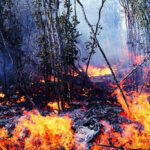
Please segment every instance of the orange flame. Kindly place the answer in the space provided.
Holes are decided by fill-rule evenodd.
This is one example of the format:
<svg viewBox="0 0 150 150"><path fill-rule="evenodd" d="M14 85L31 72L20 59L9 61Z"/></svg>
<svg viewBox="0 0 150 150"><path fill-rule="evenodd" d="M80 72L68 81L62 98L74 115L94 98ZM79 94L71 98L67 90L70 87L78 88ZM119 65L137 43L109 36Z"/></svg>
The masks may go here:
<svg viewBox="0 0 150 150"><path fill-rule="evenodd" d="M5 94L4 93L0 93L0 98L4 98L5 96Z"/></svg>
<svg viewBox="0 0 150 150"><path fill-rule="evenodd" d="M132 96L127 96L127 93L126 95L129 104L130 112L128 110L123 99L119 90L116 91L117 97L118 99L126 113L126 117L134 122L138 122L142 127L140 130L137 124L138 123L125 124L125 123L121 125L121 126L123 130L121 133L117 132L115 132L111 126L110 127L109 123L102 121L103 126L104 124L105 129L104 133L100 135L97 139L95 144L92 148L92 150L103 149L108 149L103 145L110 145L108 139L111 139L111 143L112 142L114 147L118 147L121 146L125 149L150 149L150 105L148 101L148 99L150 96L150 94L148 93L144 93L140 95L136 92L132 92ZM104 146L99 146L102 145Z"/></svg>
<svg viewBox="0 0 150 150"><path fill-rule="evenodd" d="M17 100L17 103L25 102L26 101L25 96L21 96L23 97L19 97L21 98Z"/></svg>
<svg viewBox="0 0 150 150"><path fill-rule="evenodd" d="M53 82L55 82L53 81L58 82L58 78L55 77L55 78L52 76L51 75L48 79L49 81ZM45 83L46 81L43 79L40 80L41 83Z"/></svg>
<svg viewBox="0 0 150 150"><path fill-rule="evenodd" d="M74 136L72 128L71 130L72 121L69 117L65 116L66 117L61 117L57 115L45 116L41 116L39 112L35 110L31 111L33 112L25 112L23 117L17 120L15 120L19 123L17 124L15 129L12 134L12 137L9 138L5 129L1 129L0 132L0 147L4 150L10 149L13 150L19 149L19 150L23 149L30 150L35 150L39 149L41 150L45 150L49 149L54 150L63 148L67 150L71 150L74 146Z"/></svg>
<svg viewBox="0 0 150 150"><path fill-rule="evenodd" d="M111 72L109 68L105 66L104 68L100 68L96 67L90 65L88 69L88 76L91 77L102 76L111 74ZM86 71L86 66L83 67L84 71Z"/></svg>
<svg viewBox="0 0 150 150"><path fill-rule="evenodd" d="M48 104L48 108L49 107L53 110L58 110L58 103L56 102L49 102ZM68 104L68 103L65 102L65 106L63 107L67 108L71 108L70 107ZM62 110L61 103L61 101L59 101L60 110Z"/></svg>

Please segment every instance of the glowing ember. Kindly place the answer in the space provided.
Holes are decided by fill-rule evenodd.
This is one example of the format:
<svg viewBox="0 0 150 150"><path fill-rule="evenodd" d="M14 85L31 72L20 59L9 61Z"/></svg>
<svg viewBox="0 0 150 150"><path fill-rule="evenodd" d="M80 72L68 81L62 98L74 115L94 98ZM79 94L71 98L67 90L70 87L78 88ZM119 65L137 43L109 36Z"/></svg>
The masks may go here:
<svg viewBox="0 0 150 150"><path fill-rule="evenodd" d="M51 77L48 77L48 80L52 82L55 82L53 81L58 82L58 78L55 77L55 79L53 76L49 76ZM43 79L40 80L41 83L45 83L46 81Z"/></svg>
<svg viewBox="0 0 150 150"><path fill-rule="evenodd" d="M49 107L53 110L58 110L58 106L57 102L49 102L48 104L48 108ZM61 107L60 103L59 101L59 104Z"/></svg>
<svg viewBox="0 0 150 150"><path fill-rule="evenodd" d="M17 103L25 102L26 101L25 96L22 96L21 98L17 100Z"/></svg>
<svg viewBox="0 0 150 150"><path fill-rule="evenodd" d="M105 66L104 68L100 68L92 66L89 66L88 71L88 76L91 77L102 76L111 74L111 72L109 68ZM86 71L86 66L83 67L84 71Z"/></svg>
<svg viewBox="0 0 150 150"><path fill-rule="evenodd" d="M5 96L5 94L1 93L0 94L0 98L4 98Z"/></svg>
<svg viewBox="0 0 150 150"><path fill-rule="evenodd" d="M65 116L66 117L61 117L56 115L46 116L45 117L40 115L38 111L35 110L31 112L25 112L23 117L19 118L21 119L15 120L18 122L12 134L12 137L9 138L5 129L1 129L0 131L1 135L0 142L0 147L4 150L9 149L14 150L18 149L35 150L39 149L43 150L52 149L59 149L63 148L67 150L71 150L74 146L74 136L72 128L71 130L72 121L69 117Z"/></svg>
<svg viewBox="0 0 150 150"><path fill-rule="evenodd" d="M39 81L42 83L45 83L45 80L44 79Z"/></svg>
<svg viewBox="0 0 150 150"><path fill-rule="evenodd" d="M53 110L58 110L58 103L56 102L49 102L48 104L48 108L49 107ZM70 107L65 101L65 106L63 107L67 108L71 108ZM60 110L62 110L61 103L61 101L59 101Z"/></svg>

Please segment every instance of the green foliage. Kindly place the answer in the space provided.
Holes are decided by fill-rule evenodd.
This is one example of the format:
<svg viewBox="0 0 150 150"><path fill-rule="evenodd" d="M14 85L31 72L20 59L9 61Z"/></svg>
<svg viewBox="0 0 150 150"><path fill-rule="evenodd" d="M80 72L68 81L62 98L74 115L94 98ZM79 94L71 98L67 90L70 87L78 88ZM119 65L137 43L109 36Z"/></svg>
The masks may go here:
<svg viewBox="0 0 150 150"><path fill-rule="evenodd" d="M54 70L58 70L57 67L58 65L60 68L64 68L68 66L74 65L75 60L77 60L78 52L77 46L75 45L79 42L77 42L77 39L80 35L76 28L79 23L74 15L72 15L73 12L71 6L70 1L68 0L64 2L64 10L62 14L63 15L58 16L55 18L53 14L54 13L53 6L55 2L56 1L51 1L48 7L42 0L35 0L33 3L34 9L33 16L35 17L35 21L39 30L41 31L38 41L39 51L37 55L41 58L40 64L41 62L40 66L46 68L50 68ZM46 16L44 8L47 12L48 17L45 21ZM61 55L58 51L60 43L60 47ZM55 62L54 66L50 63L51 61ZM53 72L51 71L53 70L49 71L46 69L40 69L43 70L47 70L47 72ZM46 21L51 22L50 23L49 26ZM55 38L55 41L51 40ZM57 61L55 60L51 60L53 59L57 59ZM52 36L51 32L52 33L54 34ZM55 36L58 35L59 37ZM58 31L55 30L58 29ZM59 65L62 64L62 66Z"/></svg>
<svg viewBox="0 0 150 150"><path fill-rule="evenodd" d="M77 31L76 27L79 22L76 21L74 16L71 17L71 22L68 18L68 15L64 13L59 17L58 23L59 21L60 27L60 33L64 47L63 52L64 50L63 59L65 64L68 64L73 65L75 60L77 60L78 50L76 44L78 43L77 40L77 39L80 35L79 31Z"/></svg>
<svg viewBox="0 0 150 150"><path fill-rule="evenodd" d="M125 9L126 16L127 20L128 30L128 41L131 46L130 47L131 51L140 51L144 53L145 53L149 50L150 36L150 1L148 0L121 0L122 3Z"/></svg>
<svg viewBox="0 0 150 150"><path fill-rule="evenodd" d="M48 39L49 39L48 35L46 33L46 28L45 23L43 18L44 14L44 9L42 3L44 1L40 0L36 0L32 2L34 9L34 10L32 14L35 18L35 22L39 31L40 31L40 34L38 38L38 44L39 50L37 54L37 55L40 59L39 70L45 75L51 74L51 70L50 55L50 44Z"/></svg>
<svg viewBox="0 0 150 150"><path fill-rule="evenodd" d="M79 23L77 20L76 16L73 15L72 7L70 1L71 0L68 0L64 1L64 10L62 14L58 16L59 8L59 1L55 0L51 1L36 0L33 2L34 10L33 15L35 19L36 24L38 28L39 33L38 42L38 46L39 50L37 54L37 55L40 59L40 65L39 63L40 72L42 73L45 80L45 90L48 95L47 89L48 90L50 82L49 81L49 77L51 76L55 77L59 81L58 83L54 82L54 87L56 94L56 98L59 106L59 99L61 99L61 104L63 109L64 103L64 99L68 101L68 103L70 98L67 98L68 95L70 95L68 85L71 84L71 80L68 76L74 75L73 71L75 64L75 62L78 58L78 52L77 43L78 43L77 39L80 35L78 29L77 31L77 26Z"/></svg>

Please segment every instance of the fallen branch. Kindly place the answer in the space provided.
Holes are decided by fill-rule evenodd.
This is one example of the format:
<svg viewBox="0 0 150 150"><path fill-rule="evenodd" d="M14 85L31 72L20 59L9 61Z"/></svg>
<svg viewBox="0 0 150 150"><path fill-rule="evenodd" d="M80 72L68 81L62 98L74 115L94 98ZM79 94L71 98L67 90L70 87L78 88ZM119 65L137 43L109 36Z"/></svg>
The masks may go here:
<svg viewBox="0 0 150 150"><path fill-rule="evenodd" d="M150 57L150 55L148 55L143 59L142 63L137 66L132 70L131 71L131 72L124 77L120 82L121 85L122 83L123 82L127 79L136 71L141 67L142 67L142 66Z"/></svg>
<svg viewBox="0 0 150 150"><path fill-rule="evenodd" d="M111 65L108 60L105 54L100 45L98 40L97 39L96 37L96 43L98 47L106 62L111 72L115 82L116 82L117 86L119 89L126 104L129 110L129 106L125 96L122 89L121 88L119 83L111 66ZM95 35L94 30L92 26L88 20L86 15L85 12L84 8L81 2L79 1L81 0L77 0L77 1L80 6L82 10L82 12L84 16L86 22L90 28L94 36L94 33Z"/></svg>

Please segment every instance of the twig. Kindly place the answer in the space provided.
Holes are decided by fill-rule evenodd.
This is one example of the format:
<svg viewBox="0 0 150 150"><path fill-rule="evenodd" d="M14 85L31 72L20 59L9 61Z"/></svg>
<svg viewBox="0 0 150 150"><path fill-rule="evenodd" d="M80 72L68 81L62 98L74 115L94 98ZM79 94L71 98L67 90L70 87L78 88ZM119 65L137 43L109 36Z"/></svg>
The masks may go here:
<svg viewBox="0 0 150 150"><path fill-rule="evenodd" d="M105 54L100 45L98 40L97 39L96 37L96 42L98 47L106 62L111 72L115 82L116 82L117 86L119 89L126 104L129 110L129 106L125 96L122 89L121 88L119 83L111 66L111 65L108 60ZM88 20L86 15L85 12L84 8L81 2L79 1L81 0L77 0L77 1L80 6L82 10L82 12L84 16L86 22L90 28L94 36L94 33L95 35L94 30L92 26Z"/></svg>

